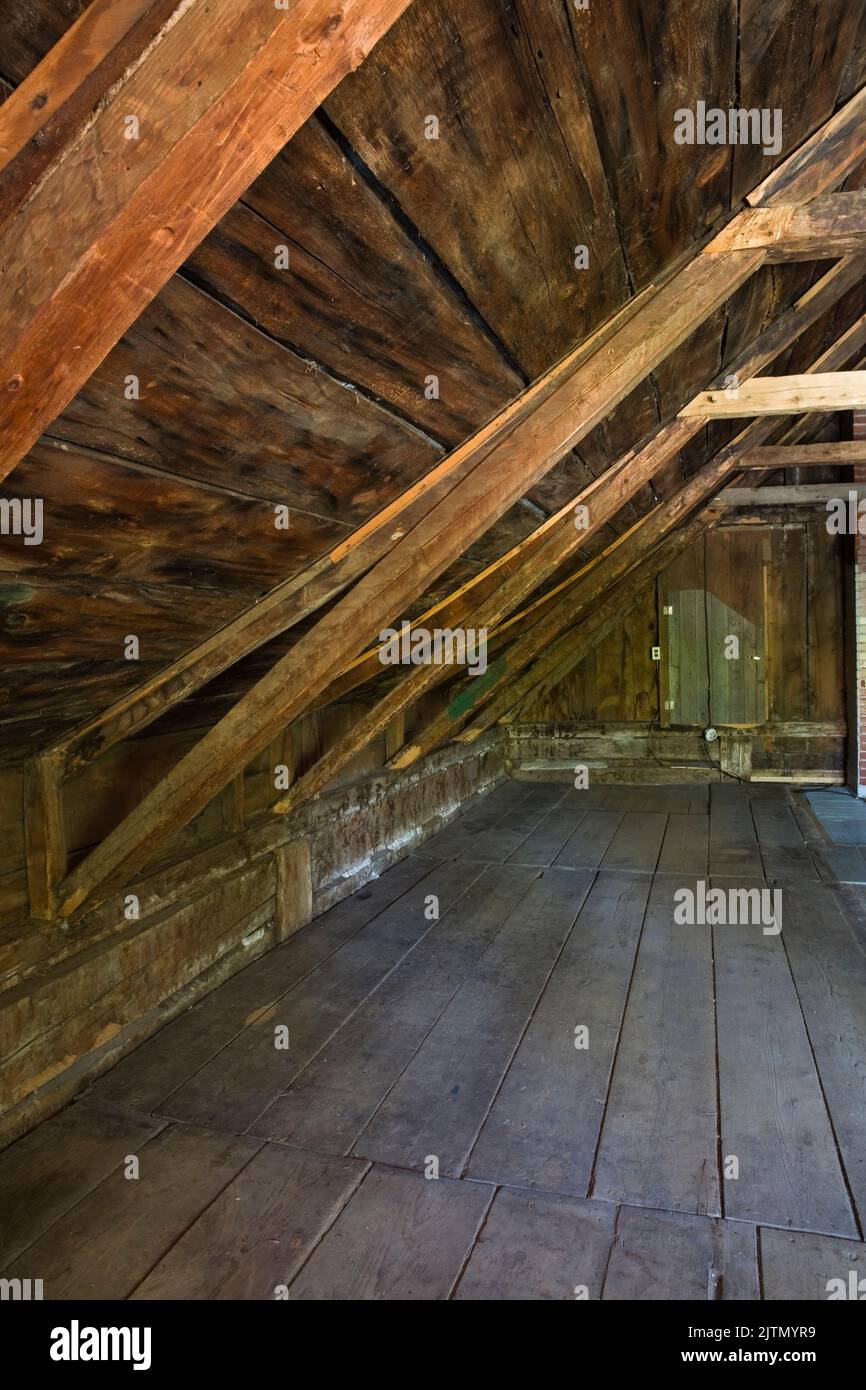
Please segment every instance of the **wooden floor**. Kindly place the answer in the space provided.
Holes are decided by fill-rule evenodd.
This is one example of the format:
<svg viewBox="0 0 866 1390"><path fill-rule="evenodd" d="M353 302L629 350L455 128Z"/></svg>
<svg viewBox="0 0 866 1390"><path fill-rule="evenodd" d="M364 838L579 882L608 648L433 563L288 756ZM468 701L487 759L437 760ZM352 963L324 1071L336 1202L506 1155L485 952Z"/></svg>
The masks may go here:
<svg viewBox="0 0 866 1390"><path fill-rule="evenodd" d="M861 890L837 883L825 837L803 797L769 785L599 787L582 793L567 785L509 782L479 801L415 853L235 977L132 1053L74 1104L0 1156L0 1273L42 1279L48 1298L456 1299L827 1299L828 1280L866 1277L866 921ZM703 879L717 886L781 888L784 929L776 936L753 926L674 925L674 893Z"/></svg>

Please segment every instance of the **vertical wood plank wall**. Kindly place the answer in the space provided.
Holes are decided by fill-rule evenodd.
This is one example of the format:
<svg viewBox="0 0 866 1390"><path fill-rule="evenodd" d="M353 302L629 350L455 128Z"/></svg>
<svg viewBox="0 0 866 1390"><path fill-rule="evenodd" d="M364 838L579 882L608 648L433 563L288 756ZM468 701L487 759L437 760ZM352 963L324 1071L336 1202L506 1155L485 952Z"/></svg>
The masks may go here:
<svg viewBox="0 0 866 1390"><path fill-rule="evenodd" d="M725 527L700 540L646 591L615 627L557 687L522 711L521 722L681 722L663 718L668 656L663 647L661 664L651 660L651 647L665 638L664 616L659 613L659 593L666 589L708 589L709 593L763 630L767 723L844 721L844 538L829 535L821 518L786 525ZM727 667L712 661L710 683L713 712L724 708L729 692L721 686ZM695 665L694 679L706 682L706 648L696 638L690 645ZM689 679L689 673L679 671L680 679Z"/></svg>

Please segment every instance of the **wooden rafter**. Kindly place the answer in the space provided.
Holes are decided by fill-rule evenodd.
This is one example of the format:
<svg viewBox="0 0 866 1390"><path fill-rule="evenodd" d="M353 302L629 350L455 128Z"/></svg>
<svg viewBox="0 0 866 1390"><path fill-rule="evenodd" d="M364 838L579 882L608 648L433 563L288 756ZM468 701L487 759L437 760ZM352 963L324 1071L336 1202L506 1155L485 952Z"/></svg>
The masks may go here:
<svg viewBox="0 0 866 1390"><path fill-rule="evenodd" d="M0 332L0 475L4 478L70 400L171 275L269 161L408 6L409 0L296 0L286 8L256 0L182 0L146 7L100 0L0 109L0 155L14 176L15 213L0 233L0 264L3 268ZM38 109L43 122L34 130L33 90L44 91L50 99ZM37 137L44 128L53 155L46 167Z"/></svg>
<svg viewBox="0 0 866 1390"><path fill-rule="evenodd" d="M721 252L736 249L765 248L769 262L806 261L834 258L850 254L861 254L866 246L866 190L859 189L848 193L839 193L819 198L805 206L762 207L748 210L709 244L708 250Z"/></svg>
<svg viewBox="0 0 866 1390"><path fill-rule="evenodd" d="M787 505L812 505L847 497L850 492L859 497L866 496L866 484L831 482L827 483L767 486L757 488L731 487L724 489L711 503L712 507L718 510L741 506L756 507Z"/></svg>
<svg viewBox="0 0 866 1390"><path fill-rule="evenodd" d="M69 732L56 745L65 774L76 772L120 741L136 733L247 654L282 633L338 595L396 545L428 509L465 475L473 452L463 447L453 453L415 486L375 516L336 550L281 584L223 628L88 721ZM590 489L570 500L534 532L460 588L417 618L417 625L451 626L465 621L496 586L523 564L530 562L554 530L573 532L573 508L580 503L602 504L611 486L626 501L704 427L702 420L677 420L658 430L621 457ZM745 378L764 367L862 279L866 266L863 258L846 258L826 273L728 365L719 380L733 372ZM477 450L497 441L559 381L559 364L472 440ZM315 705L322 706L375 676L380 668L377 646L354 659L319 695ZM610 332L623 325L650 298L644 295L574 354L574 366L602 348Z"/></svg>
<svg viewBox="0 0 866 1390"><path fill-rule="evenodd" d="M748 470L769 470L821 466L845 466L866 463L866 443L859 441L832 441L802 444L768 445L751 451L740 460L740 468Z"/></svg>
<svg viewBox="0 0 866 1390"><path fill-rule="evenodd" d="M467 441L320 559L277 586L225 626L94 717L69 732L57 745L67 774L80 770L122 739L132 736L232 665L334 599L390 552L407 533L471 471L478 459L504 439L569 373L573 373L650 302L657 287L649 287L621 310L567 358L555 366ZM511 570L545 536L543 526L471 581L475 598ZM859 278L860 261L849 260L834 269L841 278L830 286L824 281L827 305ZM463 590L458 590L451 598L459 605Z"/></svg>
<svg viewBox="0 0 866 1390"><path fill-rule="evenodd" d="M744 418L752 416L781 416L814 411L826 412L847 410L866 407L866 371L848 371L806 375L756 377L731 389L713 389L703 392L685 407L681 414L689 418Z"/></svg>
<svg viewBox="0 0 866 1390"><path fill-rule="evenodd" d="M587 358L583 349L563 362L533 393L533 408L527 408L524 395L506 415L508 429L498 419L454 453L469 466L465 476L405 535L398 523L394 547L247 693L69 876L62 890L61 915L68 916L144 866L159 845L184 825L269 743L274 734L302 712L328 683L333 667L355 657L374 635L405 610L420 592L607 415L753 273L762 260L763 252L746 252L725 256L694 256Z"/></svg>

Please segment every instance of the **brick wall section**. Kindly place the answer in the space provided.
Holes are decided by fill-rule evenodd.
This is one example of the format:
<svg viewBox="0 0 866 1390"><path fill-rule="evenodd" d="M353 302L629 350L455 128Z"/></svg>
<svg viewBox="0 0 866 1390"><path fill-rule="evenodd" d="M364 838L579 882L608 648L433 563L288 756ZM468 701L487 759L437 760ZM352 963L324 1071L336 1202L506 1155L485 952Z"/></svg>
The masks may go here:
<svg viewBox="0 0 866 1390"><path fill-rule="evenodd" d="M852 743L852 754L849 760L849 783L858 796L866 798L866 534L858 534L853 538L853 554L851 600L852 626L851 640L853 647L851 677L853 684L849 706L850 736ZM854 411L852 415L852 439L866 441L866 411ZM866 465L854 465L853 481L866 484Z"/></svg>

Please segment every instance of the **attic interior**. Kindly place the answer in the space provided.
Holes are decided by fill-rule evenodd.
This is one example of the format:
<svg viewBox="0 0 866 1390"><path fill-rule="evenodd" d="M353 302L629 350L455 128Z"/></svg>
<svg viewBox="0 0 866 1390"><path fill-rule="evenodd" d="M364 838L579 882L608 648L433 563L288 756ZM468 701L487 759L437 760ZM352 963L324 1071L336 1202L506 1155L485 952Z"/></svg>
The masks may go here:
<svg viewBox="0 0 866 1390"><path fill-rule="evenodd" d="M866 4L857 0L197 0L16 0L0 13L0 414L3 691L0 697L0 1281L51 1300L823 1300L866 1267L866 288Z"/></svg>

